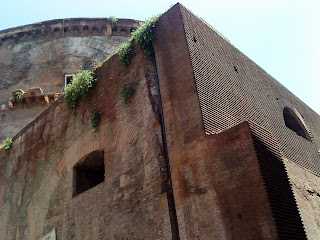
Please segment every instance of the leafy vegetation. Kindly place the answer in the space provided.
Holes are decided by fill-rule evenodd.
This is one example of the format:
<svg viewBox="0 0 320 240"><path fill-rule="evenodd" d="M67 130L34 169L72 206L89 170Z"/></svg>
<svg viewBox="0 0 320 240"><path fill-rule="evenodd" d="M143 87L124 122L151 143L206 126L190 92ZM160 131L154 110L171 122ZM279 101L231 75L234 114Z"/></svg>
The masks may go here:
<svg viewBox="0 0 320 240"><path fill-rule="evenodd" d="M95 84L96 80L93 76L93 72L88 70L81 70L80 73L76 74L71 83L67 85L65 92L65 96L68 106L72 109L77 107L78 105L78 101L81 99L88 99L89 95L90 95L90 91Z"/></svg>
<svg viewBox="0 0 320 240"><path fill-rule="evenodd" d="M136 43L140 48L144 50L146 57L150 60L152 60L154 55L154 29L156 25L157 22L162 15L163 14L160 14L143 23L137 30L132 33L132 39L134 39Z"/></svg>
<svg viewBox="0 0 320 240"><path fill-rule="evenodd" d="M119 46L119 57L121 62L125 67L129 65L133 54L131 42L127 42Z"/></svg>
<svg viewBox="0 0 320 240"><path fill-rule="evenodd" d="M94 60L92 63L92 71L94 71L101 67L103 64L104 63L103 59L99 58L95 59Z"/></svg>
<svg viewBox="0 0 320 240"><path fill-rule="evenodd" d="M118 19L113 16L108 17L110 18L106 18L108 19L108 23L113 26L113 25L117 24Z"/></svg>
<svg viewBox="0 0 320 240"><path fill-rule="evenodd" d="M24 92L19 92L21 91L15 93L15 97L17 101L21 101L22 100L24 96Z"/></svg>
<svg viewBox="0 0 320 240"><path fill-rule="evenodd" d="M96 133L98 130L99 125L101 120L101 112L99 111L93 111L90 118L90 123L91 125L95 130Z"/></svg>
<svg viewBox="0 0 320 240"><path fill-rule="evenodd" d="M101 112L99 111L94 110L91 115L90 119L90 123L91 125L95 130L96 133L98 130L99 125L101 120Z"/></svg>
<svg viewBox="0 0 320 240"><path fill-rule="evenodd" d="M6 138L2 143L2 147L4 150L8 150L12 149L12 146L13 142L12 138Z"/></svg>
<svg viewBox="0 0 320 240"><path fill-rule="evenodd" d="M133 96L136 90L137 83L134 83L130 82L132 83L127 83L122 86L122 90L120 94L122 97L126 105Z"/></svg>
<svg viewBox="0 0 320 240"><path fill-rule="evenodd" d="M156 25L157 21L158 21L162 14L160 14L154 17L140 25L140 27L135 31L132 34L130 41L121 45L119 48L119 56L120 60L124 66L128 66L130 63L132 56L133 58L132 49L132 42L135 41L138 47L139 47L144 50L146 58L152 61L154 56L154 29Z"/></svg>

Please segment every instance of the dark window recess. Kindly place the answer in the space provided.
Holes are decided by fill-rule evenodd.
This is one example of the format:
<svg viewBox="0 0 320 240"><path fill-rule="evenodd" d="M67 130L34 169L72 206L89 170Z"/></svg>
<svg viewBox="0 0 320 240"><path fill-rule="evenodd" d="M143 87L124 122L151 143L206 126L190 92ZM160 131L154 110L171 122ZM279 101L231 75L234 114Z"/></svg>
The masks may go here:
<svg viewBox="0 0 320 240"><path fill-rule="evenodd" d="M293 131L298 135L304 138L309 141L311 141L311 139L304 125L296 114L293 110L287 107L286 106L283 110L283 115L286 127L287 127Z"/></svg>
<svg viewBox="0 0 320 240"><path fill-rule="evenodd" d="M82 159L74 166L73 170L74 178L73 197L85 191L86 191L104 181L105 175L104 177L105 172L104 163L104 152L102 151L94 151Z"/></svg>
<svg viewBox="0 0 320 240"><path fill-rule="evenodd" d="M73 78L73 76L66 76L66 85L70 84L72 82Z"/></svg>
<svg viewBox="0 0 320 240"><path fill-rule="evenodd" d="M67 85L71 83L75 75L76 74L66 74L65 77L65 81L63 90L65 91L65 90L67 86Z"/></svg>

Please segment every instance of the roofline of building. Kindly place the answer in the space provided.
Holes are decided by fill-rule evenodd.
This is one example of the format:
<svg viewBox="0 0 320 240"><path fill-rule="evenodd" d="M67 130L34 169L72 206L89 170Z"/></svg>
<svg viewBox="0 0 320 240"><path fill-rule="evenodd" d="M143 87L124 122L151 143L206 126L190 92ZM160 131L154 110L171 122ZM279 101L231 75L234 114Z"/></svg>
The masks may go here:
<svg viewBox="0 0 320 240"><path fill-rule="evenodd" d="M0 38L2 38L21 33L30 31L49 30L60 27L82 26L87 25L92 25L92 26L98 23L102 24L103 23L108 24L108 18L67 18L63 19L56 19L34 23L6 29L0 31ZM138 27L139 25L142 21L131 19L129 19L119 18L117 24L114 25L129 26Z"/></svg>

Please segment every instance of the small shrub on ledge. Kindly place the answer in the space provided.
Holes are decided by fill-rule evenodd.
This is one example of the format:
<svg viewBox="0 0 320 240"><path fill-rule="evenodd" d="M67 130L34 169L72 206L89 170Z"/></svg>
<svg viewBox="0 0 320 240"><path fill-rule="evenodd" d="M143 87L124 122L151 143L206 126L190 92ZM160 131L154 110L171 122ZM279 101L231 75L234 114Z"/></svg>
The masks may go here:
<svg viewBox="0 0 320 240"><path fill-rule="evenodd" d="M24 92L17 92L16 91L15 96L16 101L21 101L22 100L24 96Z"/></svg>
<svg viewBox="0 0 320 240"><path fill-rule="evenodd" d="M70 109L73 109L77 107L79 103L77 102L81 99L88 99L90 94L90 90L92 89L96 82L96 80L93 75L93 72L88 70L81 70L80 73L76 74L72 82L71 83L67 85L65 92L65 97L68 105Z"/></svg>
<svg viewBox="0 0 320 240"><path fill-rule="evenodd" d="M130 40L126 43L122 44L119 48L119 52L118 52L121 63L125 66L129 65L132 57L133 57L132 43L134 40L138 47L144 50L145 55L148 60L152 61L154 56L154 29L156 25L157 22L162 15L163 14L160 14L156 16L145 22L138 28L133 32Z"/></svg>
<svg viewBox="0 0 320 240"><path fill-rule="evenodd" d="M108 23L112 26L117 24L118 20L118 19L113 16L109 16L111 17L107 18Z"/></svg>
<svg viewBox="0 0 320 240"><path fill-rule="evenodd" d="M125 67L129 65L133 54L131 42L130 44L130 41L119 46L119 57L121 62Z"/></svg>
<svg viewBox="0 0 320 240"><path fill-rule="evenodd" d="M9 150L13 148L12 147L13 142L12 138L6 138L2 143L2 144L1 148L5 150Z"/></svg>
<svg viewBox="0 0 320 240"><path fill-rule="evenodd" d="M100 58L96 58L96 60L95 58L92 64L92 71L95 71L103 65L104 61L104 60Z"/></svg>
<svg viewBox="0 0 320 240"><path fill-rule="evenodd" d="M144 50L146 56L148 60L153 60L154 52L154 29L156 25L157 22L162 15L163 14L159 14L159 15L153 17L147 21L142 24L137 30L132 33L132 39L134 39L136 43L140 48Z"/></svg>

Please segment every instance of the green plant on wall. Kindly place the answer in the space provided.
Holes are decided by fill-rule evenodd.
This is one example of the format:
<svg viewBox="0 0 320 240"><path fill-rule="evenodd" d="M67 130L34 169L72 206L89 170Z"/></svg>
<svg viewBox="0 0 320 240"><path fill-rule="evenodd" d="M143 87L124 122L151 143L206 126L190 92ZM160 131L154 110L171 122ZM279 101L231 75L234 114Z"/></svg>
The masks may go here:
<svg viewBox="0 0 320 240"><path fill-rule="evenodd" d="M81 99L88 99L90 94L90 90L92 89L96 82L96 80L93 76L93 72L88 70L81 70L80 73L76 74L71 83L67 85L65 92L65 97L69 108L73 109L77 107L78 105L78 101Z"/></svg>
<svg viewBox="0 0 320 240"><path fill-rule="evenodd" d="M120 93L126 105L128 103L135 93L136 89L137 83L134 83L130 82L132 83L127 83L122 86L122 88L121 93Z"/></svg>
<svg viewBox="0 0 320 240"><path fill-rule="evenodd" d="M91 115L90 119L90 123L91 125L95 130L96 133L98 130L99 125L101 120L101 112L99 111L94 110Z"/></svg>
<svg viewBox="0 0 320 240"><path fill-rule="evenodd" d="M7 150L13 149L12 148L13 141L12 138L5 138L7 139L3 140L2 145L2 149Z"/></svg>
<svg viewBox="0 0 320 240"><path fill-rule="evenodd" d="M124 67L129 65L133 54L131 42L130 44L130 41L119 46L119 56L120 60Z"/></svg>
<svg viewBox="0 0 320 240"><path fill-rule="evenodd" d="M96 58L92 63L92 70L94 71L101 67L103 65L104 61L104 60L100 58Z"/></svg>
<svg viewBox="0 0 320 240"><path fill-rule="evenodd" d="M17 101L21 101L22 100L24 96L24 92L19 92L21 91L15 93L15 97Z"/></svg>
<svg viewBox="0 0 320 240"><path fill-rule="evenodd" d="M154 29L156 25L157 22L162 15L163 14L160 14L143 23L137 30L132 33L132 39L134 39L137 45L142 49L143 49L148 59L151 60L153 59L154 51Z"/></svg>
<svg viewBox="0 0 320 240"><path fill-rule="evenodd" d="M111 17L107 18L109 24L112 26L116 24L117 24L118 20L118 19L113 16L109 16Z"/></svg>
<svg viewBox="0 0 320 240"><path fill-rule="evenodd" d="M121 45L119 48L119 56L120 60L124 66L128 66L130 63L132 56L133 58L132 42L135 41L138 47L139 47L144 50L145 54L147 58L148 59L152 61L153 60L154 52L154 29L156 25L157 21L158 21L162 14L160 14L156 16L145 22L138 27L132 34L130 41Z"/></svg>

